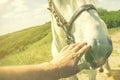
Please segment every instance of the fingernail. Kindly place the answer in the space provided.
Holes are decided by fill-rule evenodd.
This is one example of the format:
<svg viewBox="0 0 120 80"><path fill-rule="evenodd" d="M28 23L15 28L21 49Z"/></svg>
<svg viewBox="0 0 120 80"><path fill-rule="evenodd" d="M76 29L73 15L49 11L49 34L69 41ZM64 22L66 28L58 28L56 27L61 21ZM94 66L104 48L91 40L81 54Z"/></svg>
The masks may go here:
<svg viewBox="0 0 120 80"><path fill-rule="evenodd" d="M87 45L87 42L83 41L84 44Z"/></svg>
<svg viewBox="0 0 120 80"><path fill-rule="evenodd" d="M87 45L85 46L91 48L91 46L89 45Z"/></svg>

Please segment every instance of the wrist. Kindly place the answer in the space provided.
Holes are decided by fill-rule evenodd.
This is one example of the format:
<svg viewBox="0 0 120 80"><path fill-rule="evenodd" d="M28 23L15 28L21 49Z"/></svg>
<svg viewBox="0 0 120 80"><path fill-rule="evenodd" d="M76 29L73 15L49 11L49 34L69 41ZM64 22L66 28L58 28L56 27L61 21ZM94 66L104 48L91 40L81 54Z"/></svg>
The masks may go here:
<svg viewBox="0 0 120 80"><path fill-rule="evenodd" d="M54 74L55 72L54 77L56 77L57 79L64 78L68 77L70 73L69 74L70 71L68 67L69 66L65 66L64 63L62 63L58 62L60 63L54 62L53 61L51 62L50 63L52 67L52 68L51 72L52 70Z"/></svg>
<svg viewBox="0 0 120 80"><path fill-rule="evenodd" d="M60 67L58 63L51 62L49 63L51 67L51 70L50 70L53 74L53 78L54 76L57 80L58 79L62 78L61 71Z"/></svg>

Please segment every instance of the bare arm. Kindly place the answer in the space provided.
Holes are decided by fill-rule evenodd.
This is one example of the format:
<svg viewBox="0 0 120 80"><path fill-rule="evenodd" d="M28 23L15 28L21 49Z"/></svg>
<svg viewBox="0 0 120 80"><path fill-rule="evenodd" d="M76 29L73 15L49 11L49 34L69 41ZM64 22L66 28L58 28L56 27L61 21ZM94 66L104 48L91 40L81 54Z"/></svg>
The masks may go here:
<svg viewBox="0 0 120 80"><path fill-rule="evenodd" d="M78 67L78 62L81 57L85 51L89 49L89 46L84 42L82 43L69 45L65 47L61 50L60 55L55 59L54 59L49 63L45 63L36 65L32 65L18 66L4 67L0 67L0 80L56 80L61 78L70 76L74 74L75 74L81 70Z"/></svg>
<svg viewBox="0 0 120 80"><path fill-rule="evenodd" d="M54 74L51 73L54 73L55 67L55 65L50 65L50 63L44 63L42 64L35 65L31 65L17 66L12 66L4 67L0 67L0 80L57 80L57 78L55 78ZM54 77L54 79L50 79L53 78Z"/></svg>

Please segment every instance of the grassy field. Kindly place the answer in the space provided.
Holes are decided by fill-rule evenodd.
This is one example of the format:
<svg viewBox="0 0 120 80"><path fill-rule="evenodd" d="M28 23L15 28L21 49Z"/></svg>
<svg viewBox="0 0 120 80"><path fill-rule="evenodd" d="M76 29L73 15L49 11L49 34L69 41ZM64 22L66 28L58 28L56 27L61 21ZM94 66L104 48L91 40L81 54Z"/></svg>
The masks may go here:
<svg viewBox="0 0 120 80"><path fill-rule="evenodd" d="M27 29L12 33L2 36L0 36L0 66L16 65L33 64L38 64L46 61L50 61L52 57L51 54L51 43L52 39L50 23L46 23L46 24L39 26L37 26ZM116 32L120 32L120 27L117 28L109 29L109 34L112 35L116 33Z"/></svg>
<svg viewBox="0 0 120 80"><path fill-rule="evenodd" d="M120 32L120 27L115 27L117 28L112 28L108 29L108 31L110 35L114 35L115 33Z"/></svg>
<svg viewBox="0 0 120 80"><path fill-rule="evenodd" d="M51 58L51 41L52 39L51 34L51 30L50 23L46 23L46 24L40 26L36 26L31 28L16 32L12 33L2 36L0 36L0 66L11 65L18 65L31 64L35 64L40 63L45 61L49 61Z"/></svg>

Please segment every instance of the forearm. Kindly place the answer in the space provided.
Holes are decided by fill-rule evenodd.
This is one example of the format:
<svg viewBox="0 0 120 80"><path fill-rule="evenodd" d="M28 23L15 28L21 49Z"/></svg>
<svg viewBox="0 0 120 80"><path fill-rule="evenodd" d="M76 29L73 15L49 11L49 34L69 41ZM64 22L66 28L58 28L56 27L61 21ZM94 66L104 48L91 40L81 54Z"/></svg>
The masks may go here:
<svg viewBox="0 0 120 80"><path fill-rule="evenodd" d="M51 64L47 63L43 63L45 64L35 65L18 66L4 67L0 67L0 80L57 80L58 78L56 74L57 74L56 71L56 65Z"/></svg>

